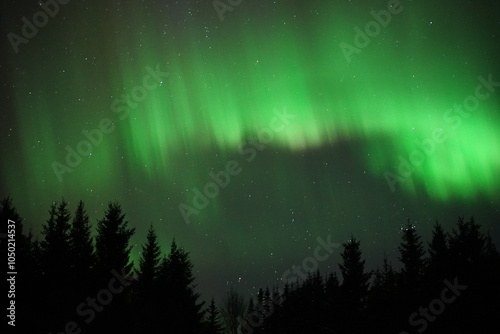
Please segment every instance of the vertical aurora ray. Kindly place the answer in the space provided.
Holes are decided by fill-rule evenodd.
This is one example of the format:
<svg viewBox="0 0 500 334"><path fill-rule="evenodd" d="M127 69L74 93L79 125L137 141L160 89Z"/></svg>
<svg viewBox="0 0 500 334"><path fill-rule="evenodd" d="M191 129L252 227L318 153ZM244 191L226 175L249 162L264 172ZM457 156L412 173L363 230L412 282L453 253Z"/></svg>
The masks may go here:
<svg viewBox="0 0 500 334"><path fill-rule="evenodd" d="M81 138L74 136L106 115L114 119L117 130L85 160L85 172L78 170L67 176L77 182L97 182L107 176L99 171L115 169L121 158L113 147L122 146L131 171L143 172L151 178L173 172L179 156L187 151L195 155L208 150L217 150L221 156L236 152L241 143L268 126L276 110L287 108L297 117L282 132L276 133L270 146L298 151L336 144L339 140L352 139L365 141L365 153L371 155L366 164L377 174L397 163L397 157L415 149L415 140L421 140L442 123L442 113L474 90L477 75L488 75L484 56L473 50L460 50L450 59L442 50L449 50L453 39L443 40L437 35L424 40L433 27L421 20L425 8L411 3L359 54L348 64L338 45L343 41L352 42L354 25L363 26L370 19L369 11L353 10L349 7L323 3L318 5L316 18L309 21L307 11L287 24L290 13L273 13L268 21L259 20L249 25L244 19L231 24L232 32L211 33L210 40L205 40L206 23L188 22L188 29L177 36L172 28L166 27L159 37L157 24L148 9L134 6L115 5L111 9L117 12L135 12L132 17L114 16L106 22L104 33L127 26L127 30L112 39L112 45L84 44L88 47L103 51L104 81L88 69L85 62L63 59L47 66L53 85L45 85L42 77L35 85L45 98L37 103L37 116L22 116L19 121L26 136L24 152L26 157L34 142L43 137L49 143L45 157L31 155L23 165L29 166L62 154L65 143L76 145ZM403 186L406 190L422 185L437 198L492 193L497 185L492 173L498 167L497 148L487 150L489 143L497 141L498 96L482 103L480 110L452 135L439 153L429 158L414 174L413 186ZM158 63L170 76L132 110L128 119L121 121L108 109L111 101L140 84L148 66L154 68ZM72 114L85 115L66 129L55 129L50 114L59 110L66 110L58 116L62 122ZM18 110L33 109L33 103L25 100L26 92L20 89ZM31 179L32 185L51 177L52 171L48 168ZM456 29L453 33L468 36L456 20L448 29ZM69 32L66 41L83 36L82 32ZM452 166L463 166L460 172L446 173ZM390 151L379 147L378 140L389 144ZM201 171L195 182L201 181L207 172ZM68 75L59 73L61 66L68 68ZM32 123L43 124L39 129L31 129ZM224 40L229 36L239 36L230 42ZM112 94L99 94L99 87ZM480 46L471 40L465 44ZM82 106L75 105L81 96ZM299 33L302 25L306 34ZM55 138L69 138L60 142ZM137 52L138 44L143 51Z"/></svg>
<svg viewBox="0 0 500 334"><path fill-rule="evenodd" d="M125 134L139 165L167 167L166 162L181 151L195 152L214 146L223 154L227 151L234 152L247 136L254 136L270 122L277 107L290 105L297 119L273 139L272 146L300 150L331 145L344 138L366 140L366 152L372 152L368 165L375 166L371 171L378 173L396 164L398 155L407 154L415 149L415 141L427 138L432 130L443 125L442 115L451 106L468 95L473 88L478 74L463 66L462 59L475 59L474 64L481 64L482 58L465 51L451 61L441 56L440 51L449 47L443 40L427 41L421 38L430 28L419 21L421 16L408 10L402 13L407 21L394 16L394 25L402 26L402 31L389 27L350 64L346 62L338 48L339 38L353 38L352 22L367 23L358 17L357 21L341 15L336 7L334 16L339 19L332 30L331 21L318 19L313 29L324 32L317 40L298 34L294 27L285 25L271 28L268 24L249 26L240 22L235 33L242 38L226 45L226 54L203 53L198 43L187 43L182 50L188 55L182 60L169 60L169 70L172 76L168 88L151 94L141 107L141 115L129 124L130 132ZM444 199L455 196L473 196L484 191L491 194L496 187L492 172L497 166L495 155L497 151L489 152L480 148L497 139L494 122L496 105L494 99L483 104L474 121L463 127L434 155L415 171L412 181L402 187L409 190L421 184L433 197ZM415 36L401 46L392 43L406 33ZM378 138L389 139L390 151L377 147ZM457 164L464 169L456 173L445 172ZM434 58L428 58L429 45L433 45ZM474 135L474 125L481 127L483 133ZM358 14L370 19L367 12ZM192 33L191 38L196 39L201 37ZM154 50L154 42L146 49ZM462 158L457 157L457 151L462 152ZM162 58L158 53L154 59Z"/></svg>

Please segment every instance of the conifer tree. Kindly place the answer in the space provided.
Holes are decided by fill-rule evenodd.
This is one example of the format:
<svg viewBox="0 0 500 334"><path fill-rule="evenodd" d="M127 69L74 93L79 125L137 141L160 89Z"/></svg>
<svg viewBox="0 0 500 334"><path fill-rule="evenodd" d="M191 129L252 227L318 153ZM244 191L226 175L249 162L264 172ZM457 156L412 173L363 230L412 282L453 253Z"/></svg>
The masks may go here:
<svg viewBox="0 0 500 334"><path fill-rule="evenodd" d="M452 274L450 268L451 262L450 252L448 244L448 237L441 225L437 221L433 228L431 242L428 243L428 250L429 256L427 270L427 286L436 288L442 284L442 280Z"/></svg>
<svg viewBox="0 0 500 334"><path fill-rule="evenodd" d="M96 283L100 289L106 288L111 279L116 279L117 274L129 283L133 277L132 269L133 265L130 259L130 254L132 247L129 242L135 232L135 228L129 228L121 207L118 203L109 203L108 207L103 218L99 220L97 225L96 248ZM132 325L131 316L131 308L129 301L131 293L128 285L124 285L122 291L118 294L113 295L113 302L106 306L106 313L101 312L98 318L92 325L98 328L104 332L124 332L128 331Z"/></svg>
<svg viewBox="0 0 500 334"><path fill-rule="evenodd" d="M208 334L222 334L223 332L223 321L219 310L215 304L215 302L214 298L212 298L209 306L206 312L206 322L205 320L206 326L205 333Z"/></svg>
<svg viewBox="0 0 500 334"><path fill-rule="evenodd" d="M402 230L402 241L399 247L400 256L399 258L403 266L400 277L401 281L401 287L410 293L411 297L416 296L420 290L425 267L425 262L424 258L425 252L421 238L417 233L416 226L410 223L409 218L406 225Z"/></svg>
<svg viewBox="0 0 500 334"><path fill-rule="evenodd" d="M241 332L244 333L261 333L262 327L264 321L263 308L262 304L255 305L253 298L250 298L248 306L244 318L240 320Z"/></svg>
<svg viewBox="0 0 500 334"><path fill-rule="evenodd" d="M369 294L370 298L369 303L371 318L370 320L373 325L372 332L394 332L401 328L399 314L395 308L398 303L396 292L397 284L397 275L388 259L386 254L384 254L383 264L382 268L377 267L374 275L374 279ZM406 320L406 316L401 316L402 319ZM399 317L394 320L396 313Z"/></svg>
<svg viewBox="0 0 500 334"><path fill-rule="evenodd" d="M86 296L93 285L90 281L91 279L95 263L95 256L93 240L91 234L91 227L88 215L87 215L83 201L80 201L74 215L69 233L71 268L73 283L75 286L75 290Z"/></svg>
<svg viewBox="0 0 500 334"><path fill-rule="evenodd" d="M141 256L139 260L139 269L137 274L138 282L141 286L141 289L146 290L150 287L153 287L158 276L160 272L161 256L161 250L159 244L157 240L157 236L152 224L151 224L148 231L146 243L142 247Z"/></svg>
<svg viewBox="0 0 500 334"><path fill-rule="evenodd" d="M144 332L153 333L157 332L163 322L161 313L159 308L160 302L158 294L158 282L161 266L161 250L157 239L157 235L151 223L146 239L146 243L142 245L142 249L141 256L139 260L139 267L137 271L137 281L135 281L133 286L135 307L136 325L137 329Z"/></svg>
<svg viewBox="0 0 500 334"><path fill-rule="evenodd" d="M135 234L135 228L129 228L125 216L122 212L121 206L117 203L109 203L103 219L99 220L97 225L96 250L96 268L100 277L109 280L111 270L115 270L121 272L126 275L130 274L133 265L130 260L130 254L132 247L130 244L130 238Z"/></svg>
<svg viewBox="0 0 500 334"><path fill-rule="evenodd" d="M1 232L6 235L7 231L7 220L11 220L15 222L15 232L20 235L24 235L23 220L17 211L12 202L12 198L8 197L2 199L0 215L2 223L2 228ZM1 238L0 240L3 244L5 238ZM5 235L2 237L6 237Z"/></svg>
<svg viewBox="0 0 500 334"><path fill-rule="evenodd" d="M50 305L54 305L54 309L47 313L47 321L51 329L61 325L61 322L71 314L69 308L73 305L68 305L73 300L67 298L71 292L71 278L69 270L71 264L70 251L70 214L67 208L67 202L63 199L60 204L52 203L49 213L49 218L42 228L41 256L43 273L43 283L45 287L45 298Z"/></svg>
<svg viewBox="0 0 500 334"><path fill-rule="evenodd" d="M486 252L486 238L480 231L480 225L476 223L472 216L469 221L465 221L463 217L459 217L456 229L453 229L450 239L450 250L454 267L455 265L454 271L458 273L462 273L466 271L470 271L480 263Z"/></svg>
<svg viewBox="0 0 500 334"><path fill-rule="evenodd" d="M325 292L327 304L331 307L339 302L338 297L339 299L339 294L340 284L337 275L333 272L328 275L328 276L325 283Z"/></svg>
<svg viewBox="0 0 500 334"><path fill-rule="evenodd" d="M342 295L349 300L352 307L357 310L361 310L368 291L370 276L371 278L371 273L365 272L365 260L361 260L360 242L351 236L351 238L348 242L343 244L344 249L341 255L343 262L339 265L343 280L341 286Z"/></svg>
<svg viewBox="0 0 500 334"><path fill-rule="evenodd" d="M189 253L178 247L174 239L172 242L169 255L163 259L160 277L160 284L164 285L165 302L162 307L165 312L167 332L178 333L176 332L196 333L200 332L204 313L202 312L203 302L198 302L199 294L195 292L194 276L192 272L193 266L189 257Z"/></svg>
<svg viewBox="0 0 500 334"><path fill-rule="evenodd" d="M352 235L350 240L343 244L344 249L341 255L343 262L339 265L343 280L340 289L342 302L342 306L339 311L340 325L341 330L351 332L362 331L366 329L366 321L363 319L366 306L366 301L371 273L365 272L365 260L362 260L362 254L360 248L360 243Z"/></svg>
<svg viewBox="0 0 500 334"><path fill-rule="evenodd" d="M43 239L41 243L44 269L45 273L50 276L51 280L63 280L67 281L67 276L70 260L68 256L70 252L70 214L67 208L67 202L62 200L60 204L53 203L49 212L50 217L44 225L42 231Z"/></svg>
<svg viewBox="0 0 500 334"><path fill-rule="evenodd" d="M264 290L261 288L259 288L257 295L257 304L262 304L264 300Z"/></svg>
<svg viewBox="0 0 500 334"><path fill-rule="evenodd" d="M247 310L247 314L250 314L255 311L255 306L253 298L250 298L248 308Z"/></svg>

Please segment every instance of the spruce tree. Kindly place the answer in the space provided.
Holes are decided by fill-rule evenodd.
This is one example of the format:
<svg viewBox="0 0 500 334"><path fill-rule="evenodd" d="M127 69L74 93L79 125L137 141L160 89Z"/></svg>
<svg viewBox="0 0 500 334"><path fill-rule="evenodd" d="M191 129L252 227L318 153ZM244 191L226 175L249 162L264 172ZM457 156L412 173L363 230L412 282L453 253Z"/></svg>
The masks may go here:
<svg viewBox="0 0 500 334"><path fill-rule="evenodd" d="M199 294L195 292L194 276L192 272L193 266L189 257L189 253L178 247L174 239L172 242L169 255L163 260L160 277L160 284L164 285L165 290L158 290L164 293L163 298L165 298L163 306L166 326L166 332L178 333L182 332L189 333L197 333L201 331L203 316L202 308L203 303L198 302Z"/></svg>
<svg viewBox="0 0 500 334"><path fill-rule="evenodd" d="M141 256L139 260L139 267L137 271L137 280L133 286L134 294L134 300L136 308L135 314L137 319L136 322L138 329L144 332L153 333L159 329L162 322L162 318L161 313L158 308L159 303L157 291L158 285L158 278L160 273L161 255L161 250L157 240L157 236L152 224L151 224L148 231L146 242L142 247Z"/></svg>
<svg viewBox="0 0 500 334"><path fill-rule="evenodd" d="M12 202L12 198L8 197L2 199L0 215L2 223L2 228L1 233L3 234L0 240L1 244L3 244L7 238L6 233L7 235L7 221L10 220L14 221L15 225L15 232L20 236L24 236L23 220L17 211ZM20 238L17 242L22 242Z"/></svg>
<svg viewBox="0 0 500 334"><path fill-rule="evenodd" d="M402 288L411 294L410 298L416 296L420 290L425 267L425 262L424 258L425 252L421 238L417 233L416 226L410 223L409 218L406 225L402 230L402 242L398 248L400 253L399 259L403 265L400 276Z"/></svg>
<svg viewBox="0 0 500 334"><path fill-rule="evenodd" d="M146 242L142 247L141 256L139 260L139 267L137 275L138 281L142 288L143 289L148 289L148 287L153 287L154 284L160 272L161 256L161 251L160 246L157 240L157 236L152 224L151 224L148 231Z"/></svg>
<svg viewBox="0 0 500 334"><path fill-rule="evenodd" d="M67 203L63 199L60 204L53 203L49 211L49 218L46 223L42 226L43 230L42 231L43 239L41 243L43 262L43 267L46 275L50 276L50 280L62 280L67 281L68 269L70 265L70 259L68 255L70 254L70 214L67 208Z"/></svg>
<svg viewBox="0 0 500 334"><path fill-rule="evenodd" d="M41 256L43 273L43 281L45 288L47 303L55 307L47 315L47 320L51 330L63 325L66 320L74 309L69 311L75 305L70 305L72 300L68 298L72 289L71 284L71 278L69 270L71 264L70 251L70 214L67 208L67 202L63 199L60 204L53 203L49 211L49 218L42 228Z"/></svg>
<svg viewBox="0 0 500 334"><path fill-rule="evenodd" d="M247 314L250 314L255 311L255 306L253 298L250 298L247 311Z"/></svg>
<svg viewBox="0 0 500 334"><path fill-rule="evenodd" d="M386 254L384 254L383 264L382 268L377 267L374 277L373 283L369 293L370 322L373 324L372 332L397 332L401 327L400 320L402 319L406 320L406 316L399 317L394 319L396 314L398 314L394 306L398 303L396 296L397 276L392 266L389 262Z"/></svg>
<svg viewBox="0 0 500 334"><path fill-rule="evenodd" d="M132 247L130 244L130 238L135 234L135 228L129 228L125 216L122 212L121 206L117 203L109 203L103 219L99 220L97 225L96 250L96 267L99 276L104 277L105 280L111 278L111 270L115 270L126 275L130 275L133 265L130 260L130 254Z"/></svg>
<svg viewBox="0 0 500 334"><path fill-rule="evenodd" d="M326 301L332 310L334 305L339 303L339 294L340 284L336 273L331 272L328 276L325 283L325 291Z"/></svg>
<svg viewBox="0 0 500 334"><path fill-rule="evenodd" d="M69 235L70 244L71 270L74 287L80 297L78 299L84 298L90 293L93 286L93 282L91 282L95 261L95 256L93 240L91 234L91 227L88 215L87 215L83 201L79 201L78 205L73 218Z"/></svg>
<svg viewBox="0 0 500 334"><path fill-rule="evenodd" d="M480 225L476 223L472 216L469 221L465 221L463 217L459 217L456 229L453 229L450 239L450 250L452 259L454 266L454 272L458 274L473 271L485 256L486 250L486 237L480 232Z"/></svg>
<svg viewBox="0 0 500 334"><path fill-rule="evenodd" d="M264 300L264 290L261 288L259 288L257 295L257 304L263 305L262 304Z"/></svg>
<svg viewBox="0 0 500 334"><path fill-rule="evenodd" d="M205 333L208 334L222 334L223 332L223 323L222 318L220 312L215 303L215 301L213 297L208 308L206 312L206 320L205 322L206 326Z"/></svg>
<svg viewBox="0 0 500 334"><path fill-rule="evenodd" d="M360 242L351 236L351 238L348 242L343 244L344 249L341 255L343 263L339 265L343 280L341 286L342 295L350 301L351 307L358 311L362 309L363 303L367 295L371 273L365 272L365 260L361 260Z"/></svg>
<svg viewBox="0 0 500 334"><path fill-rule="evenodd" d="M433 228L431 243L430 241L428 244L428 250L429 256L427 270L427 286L430 288L437 288L442 285L442 281L450 275L451 275L450 260L451 262L450 252L448 244L448 237L441 225L437 221Z"/></svg>
<svg viewBox="0 0 500 334"><path fill-rule="evenodd" d="M253 298L250 298L248 305L247 310L244 317L240 322L241 330L239 330L243 333L260 333L262 329L262 325L264 321L264 316L262 313L263 308L261 304L255 305Z"/></svg>
<svg viewBox="0 0 500 334"><path fill-rule="evenodd" d="M360 248L360 243L352 235L350 240L343 244L344 249L341 255L343 262L339 265L343 280L340 289L341 297L343 304L339 313L340 327L342 331L354 332L365 330L366 322L364 319L364 313L366 306L366 301L371 273L365 272L365 260L362 260L362 254Z"/></svg>
<svg viewBox="0 0 500 334"><path fill-rule="evenodd" d="M135 232L135 228L129 228L121 207L118 203L109 203L108 207L103 218L99 220L97 225L96 250L96 278L99 289L107 288L110 280L116 279L116 275L121 275L128 283L133 278L132 271L133 264L130 259L130 254L132 247L129 242ZM112 301L109 305L105 305L106 311L99 313L97 318L92 325L103 332L124 332L129 331L132 325L129 299L130 295L130 289L127 284L123 288L120 293L114 295Z"/></svg>

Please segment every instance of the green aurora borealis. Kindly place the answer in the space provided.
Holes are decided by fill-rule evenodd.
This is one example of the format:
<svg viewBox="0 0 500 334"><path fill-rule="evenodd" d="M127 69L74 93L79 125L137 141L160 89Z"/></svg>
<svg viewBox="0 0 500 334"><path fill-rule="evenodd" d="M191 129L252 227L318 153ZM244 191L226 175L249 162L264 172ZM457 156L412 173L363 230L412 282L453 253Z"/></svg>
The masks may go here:
<svg viewBox="0 0 500 334"><path fill-rule="evenodd" d="M142 243L149 223L153 222L166 248L173 235L191 251L201 290L209 294L242 277L249 290L256 284L264 284L307 256L318 235L342 242L352 232L360 238L368 258L377 260L397 246L399 228L407 216L419 222L424 236L436 218L450 227L457 215L472 215L498 239L492 222L499 219L500 121L500 87L480 89L485 98L467 117L452 109L476 92L481 77L499 82L500 30L499 5L492 1L441 1L401 1L402 10L348 63L341 49L341 43L354 44L355 26L362 28L373 19L369 11L386 9L388 1L250 1L245 0L220 20L210 1L184 1L180 3L162 0L137 2L73 1L61 7L59 13L15 54L6 37L8 68L2 67L4 103L1 127L2 139L1 196L10 195L29 225L38 233L51 202L64 197L73 206L83 198L92 220L99 219L108 200L120 201L131 225L137 227L136 242ZM194 187L200 189L232 159L238 162L242 171L186 225L177 206L182 203L192 205ZM68 145L75 149L85 137L81 130L93 130L107 117L115 128L60 182L52 167L54 161L64 164ZM418 143L431 137L436 128L447 137L392 193L383 174L398 173L399 156L407 159ZM134 107L119 112L111 105L141 85L145 76L156 67L169 74ZM241 151L251 147L249 141L263 132L283 109L293 116L249 162ZM3 33L20 33L22 16L31 17L40 6L2 4ZM324 267L336 268L335 259ZM121 101L114 105L125 108L127 102Z"/></svg>

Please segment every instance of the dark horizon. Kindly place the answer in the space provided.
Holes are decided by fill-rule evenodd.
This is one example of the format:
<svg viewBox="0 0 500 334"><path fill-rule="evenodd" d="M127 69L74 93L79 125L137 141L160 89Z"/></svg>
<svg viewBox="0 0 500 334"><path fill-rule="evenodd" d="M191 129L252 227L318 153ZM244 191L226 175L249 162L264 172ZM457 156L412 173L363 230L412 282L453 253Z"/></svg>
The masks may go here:
<svg viewBox="0 0 500 334"><path fill-rule="evenodd" d="M390 220L393 227L392 235L377 235L374 242L366 238L367 232L353 227L351 232L346 231L342 238L335 237L336 234L332 227L325 233L310 237L307 241L297 242L298 248L296 257L288 256L288 263L283 260L264 260L256 253L252 259L254 264L245 261L238 263L223 261L217 261L206 263L206 253L198 251L197 243L181 232L177 235L164 231L169 228L167 220L156 222L147 219L143 225L137 225L138 218L132 218L130 212L122 205L125 217L130 226L137 229L131 240L133 247L131 255L132 262L137 265L141 244L145 240L146 234L140 230L141 226L147 228L151 222L157 234L163 253L167 252L173 238L189 251L197 274L197 290L207 300L213 297L218 301L222 298L231 286L247 296L256 296L259 287L272 286L280 283L280 279L283 273L295 265L299 265L304 258L312 256L312 252L318 244L317 237L326 240L329 236L333 243L344 243L353 233L361 242L361 250L366 253L367 270L375 270L381 262L385 254L398 270L397 248L399 244L401 235L401 229L409 218L425 240L430 239L433 226L436 221L443 225L446 231L451 232L459 216L468 219L472 216L482 227L481 232L490 235L496 244L500 244L499 229L495 229L497 219L491 219L489 215L439 214L446 219L413 219L411 215L403 216L398 213ZM61 201L60 200L48 201L48 206L40 212L37 220L28 220L23 216L25 229L32 229L35 238L42 238L40 226L49 218L48 209L52 203ZM335 271L339 274L338 262L341 260L339 254L334 253L328 260L319 262L319 269L323 272ZM95 238L97 221L102 218L108 203L117 201L102 202L102 212L89 213L93 234ZM251 273L238 282L242 272L251 268L260 268L260 272ZM71 213L75 211L77 202L68 201ZM376 244L383 244L378 249L378 253L373 249ZM227 279L221 279L220 274L226 274ZM466 211L463 206L454 210ZM224 251L220 256L228 256ZM179 218L177 224L183 224ZM140 214L135 217L145 217Z"/></svg>
<svg viewBox="0 0 500 334"><path fill-rule="evenodd" d="M258 287L258 293L250 296L238 291L237 284L231 284L219 300L198 294L196 272L189 251L172 239L169 252L162 252L154 226L150 225L147 237L139 247L143 251L135 262L131 255L134 228L129 225L119 203L109 203L102 218L98 220L97 235L92 237L90 221L83 201L72 216L66 202L54 203L50 209L50 219L43 224L42 239L37 239L25 229L22 218L10 199L3 199L0 218L8 221L8 228L9 264L8 276L10 281L11 319L8 325L30 331L51 330L61 326L72 333L87 331L98 333L119 329L122 334L158 330L182 333L221 333L224 326L229 333L277 333L283 330L299 333L312 326L314 333L383 331L410 328L420 333L430 328L429 333L449 333L466 328L480 332L494 325L493 315L500 310L500 296L494 285L500 277L500 255L489 235L481 232L481 226L473 219L459 218L451 232L435 221L431 240L422 240L415 226L409 219L401 229L397 263L391 262L385 252L383 262L378 264L376 270L367 269L361 242L353 235L343 244L317 238L318 244L310 256L283 273L279 284ZM338 271L320 272L318 263L330 261L335 252L342 256ZM45 304L54 306L42 312ZM441 316L446 308L450 309L445 317ZM440 299L431 299L440 291ZM429 301L429 309L420 306ZM16 282L17 271L23 274ZM463 294L459 303L454 303ZM392 322L384 321L389 316Z"/></svg>

